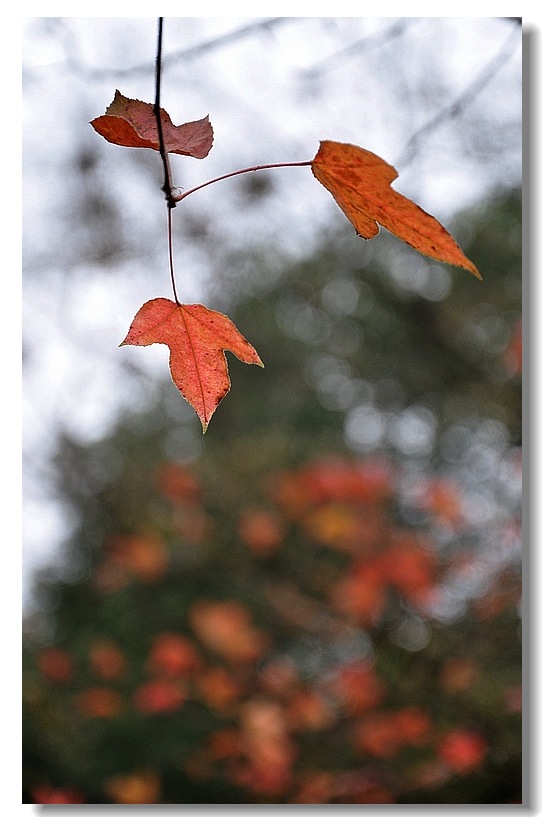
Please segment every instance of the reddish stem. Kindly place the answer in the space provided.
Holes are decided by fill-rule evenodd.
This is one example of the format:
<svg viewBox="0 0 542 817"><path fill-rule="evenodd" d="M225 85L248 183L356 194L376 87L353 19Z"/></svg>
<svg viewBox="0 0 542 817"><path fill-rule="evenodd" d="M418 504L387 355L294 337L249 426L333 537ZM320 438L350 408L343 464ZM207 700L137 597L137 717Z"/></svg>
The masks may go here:
<svg viewBox="0 0 542 817"><path fill-rule="evenodd" d="M176 289L174 269L173 260L172 237L172 208L168 206L167 210L168 214L168 249L169 261L170 275L174 297L177 305L180 305Z"/></svg>
<svg viewBox="0 0 542 817"><path fill-rule="evenodd" d="M299 162L288 162L259 165L237 170L212 179L178 195L174 195L175 201L178 203L192 193L216 182L224 180L244 173L253 172L266 169L271 169L285 167L299 167L312 165L312 161L303 161Z"/></svg>

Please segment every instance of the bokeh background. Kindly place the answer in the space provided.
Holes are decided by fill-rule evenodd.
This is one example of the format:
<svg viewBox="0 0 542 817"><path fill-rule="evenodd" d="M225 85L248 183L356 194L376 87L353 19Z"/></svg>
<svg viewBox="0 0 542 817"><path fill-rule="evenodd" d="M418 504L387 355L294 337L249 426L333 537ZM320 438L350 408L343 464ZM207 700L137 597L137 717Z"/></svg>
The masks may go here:
<svg viewBox="0 0 542 817"><path fill-rule="evenodd" d="M419 255L385 232L369 243L357 238L330 196L304 167L242 175L196 192L172 212L178 296L226 312L263 358L263 371L229 358L232 386L203 437L200 422L168 378L166 347L117 348L142 302L170 294L161 162L157 153L108 145L87 123L106 109L117 88L126 96L153 101L157 18L46 18L27 18L23 34L23 184L32 191L23 208L24 627L23 632L23 803L405 804L522 802L521 726L521 23L515 18L165 18L162 103L176 124L210 115L216 143L205 161L172 156L174 182L186 189L238 167L313 158L320 139L351 142L377 152L400 171L394 187L441 220L481 271L485 282Z"/></svg>

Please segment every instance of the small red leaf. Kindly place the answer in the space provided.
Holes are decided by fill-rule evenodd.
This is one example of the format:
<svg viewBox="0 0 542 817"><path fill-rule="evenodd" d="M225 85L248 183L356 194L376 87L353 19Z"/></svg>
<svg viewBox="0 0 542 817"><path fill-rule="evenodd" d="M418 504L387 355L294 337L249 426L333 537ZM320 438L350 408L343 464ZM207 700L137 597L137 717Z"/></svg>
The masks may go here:
<svg viewBox="0 0 542 817"><path fill-rule="evenodd" d="M126 337L120 345L133 345L144 346L156 343L167 344L170 349L170 370L173 381L183 396L199 415L204 433L217 406L231 388L225 350L231 351L243 362L264 366L257 352L238 330L228 317L199 304L189 305L177 304L166 298L158 298L145 303L137 313Z"/></svg>
<svg viewBox="0 0 542 817"><path fill-rule="evenodd" d="M153 105L139 100L126 98L117 90L113 101L106 110L105 114L90 121L93 128L108 141L121 146L147 148L159 150L159 139L156 119ZM201 159L207 156L213 144L213 130L208 116L200 120L175 126L166 111L161 108L162 131L167 152L190 156Z"/></svg>
<svg viewBox="0 0 542 817"><path fill-rule="evenodd" d="M464 254L452 237L438 221L413 202L392 189L390 185L398 175L395 169L375 154L357 146L329 141L323 141L312 163L312 171L315 177L332 195L360 236L367 239L373 238L379 233L378 223L418 251L439 261L465 268L481 279L478 269Z"/></svg>

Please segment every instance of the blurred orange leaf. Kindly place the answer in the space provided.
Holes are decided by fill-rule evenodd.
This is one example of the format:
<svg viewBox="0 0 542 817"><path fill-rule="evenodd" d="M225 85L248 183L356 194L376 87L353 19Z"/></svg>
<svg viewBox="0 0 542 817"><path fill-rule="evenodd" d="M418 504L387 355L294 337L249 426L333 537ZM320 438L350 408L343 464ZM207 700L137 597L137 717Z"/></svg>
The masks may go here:
<svg viewBox="0 0 542 817"><path fill-rule="evenodd" d="M372 152L353 145L323 140L312 164L312 173L332 195L360 236L367 239L375 237L379 233L378 223L421 253L439 261L465 268L481 280L479 270L464 254L452 237L434 217L428 214L417 205L394 190L390 186L399 173L393 167Z"/></svg>
<svg viewBox="0 0 542 817"><path fill-rule="evenodd" d="M365 660L346 665L340 669L330 685L330 691L336 698L342 709L350 715L358 715L379 705L385 697L385 688L384 683L375 673L371 664Z"/></svg>
<svg viewBox="0 0 542 817"><path fill-rule="evenodd" d="M394 712L394 721L398 732L401 736L404 743L413 746L420 746L425 744L429 738L432 727L432 722L427 712L418 706L411 706Z"/></svg>
<svg viewBox="0 0 542 817"><path fill-rule="evenodd" d="M186 675L199 669L201 665L201 659L196 648L187 637L176 633L160 633L153 641L146 664L146 670L151 673L173 677Z"/></svg>
<svg viewBox="0 0 542 817"><path fill-rule="evenodd" d="M338 612L344 615L350 620L361 626L368 626L378 621L384 610L387 598L387 581L379 562L364 561L354 566L351 572L346 574L333 585L330 592L330 600L333 608Z"/></svg>
<svg viewBox="0 0 542 817"><path fill-rule="evenodd" d="M389 758L394 756L405 746L420 746L425 744L429 738L432 726L431 720L426 712L419 707L412 706L401 710L385 712L376 712L366 715L356 728L354 738L354 745L359 750L380 758Z"/></svg>
<svg viewBox="0 0 542 817"><path fill-rule="evenodd" d="M183 305L164 298L157 298L145 303L137 313L121 346L128 345L145 346L157 343L166 344L170 349L170 370L173 381L183 396L199 416L204 433L212 416L221 401L231 388L225 351L233 352L242 362L264 366L257 352L241 334L229 318L200 304Z"/></svg>
<svg viewBox="0 0 542 817"><path fill-rule="evenodd" d="M173 462L165 462L158 469L156 473L156 480L159 491L171 501L191 504L199 501L201 497L201 487L199 482L193 473L187 468Z"/></svg>
<svg viewBox="0 0 542 817"><path fill-rule="evenodd" d="M270 483L270 492L274 500L288 517L295 519L301 516L308 508L332 502L363 504L369 506L377 506L386 502L392 495L394 488L394 476L392 468L386 463L377 459L364 462L352 462L332 458L328 460L318 461L296 471L276 472Z"/></svg>
<svg viewBox="0 0 542 817"><path fill-rule="evenodd" d="M445 690L454 693L467 690L474 682L479 674L479 669L473 660L468 658L452 658L444 662L439 675L439 681Z"/></svg>
<svg viewBox="0 0 542 817"><path fill-rule="evenodd" d="M308 730L320 730L329 727L335 720L335 715L326 700L319 694L313 690L309 689L303 689L295 693L289 702L287 708L287 720L290 729L295 731Z"/></svg>
<svg viewBox="0 0 542 817"><path fill-rule="evenodd" d="M129 775L121 775L112 777L107 780L104 788L108 795L115 803L122 804L154 804L160 802L161 792L161 782L158 774L153 770L141 770Z"/></svg>
<svg viewBox="0 0 542 817"><path fill-rule="evenodd" d="M94 642L89 653L89 661L93 673L103 680L113 680L118 678L124 674L127 668L127 662L123 652L114 644L106 639Z"/></svg>
<svg viewBox="0 0 542 817"><path fill-rule="evenodd" d="M349 551L359 529L358 516L355 510L349 506L342 504L334 503L317 508L310 512L304 521L304 525L311 536L321 543Z"/></svg>
<svg viewBox="0 0 542 817"><path fill-rule="evenodd" d="M109 718L117 716L123 708L124 703L122 697L114 690L104 687L93 687L82 691L76 696L76 706L80 713L87 717L105 718Z"/></svg>
<svg viewBox="0 0 542 817"><path fill-rule="evenodd" d="M279 794L290 784L292 777L292 765L295 758L296 750L288 735L285 711L277 702L263 698L253 698L244 704L240 715L241 735L241 745L245 762L240 764L236 770L235 776L236 782L246 786L257 792L273 795Z"/></svg>
<svg viewBox="0 0 542 817"><path fill-rule="evenodd" d="M215 602L211 601L201 601L194 604L189 615L191 625L196 635L204 644L208 648L234 662L251 662L260 657L268 646L268 640L266 635L253 627L248 611L241 603L234 601Z"/></svg>
<svg viewBox="0 0 542 817"><path fill-rule="evenodd" d="M510 376L516 375L520 375L522 371L522 321L519 319L514 327L512 336L503 354L503 360L504 366Z"/></svg>
<svg viewBox="0 0 542 817"><path fill-rule="evenodd" d="M283 524L278 514L269 510L255 507L245 509L239 523L239 534L245 543L255 555L264 557L274 552L281 545L283 534Z"/></svg>
<svg viewBox="0 0 542 817"><path fill-rule="evenodd" d="M126 573L134 575L143 581L152 582L157 580L166 572L168 560L167 550L163 542L155 536L139 535L129 535L123 536L119 535L110 539L108 543L108 556L106 560Z"/></svg>
<svg viewBox="0 0 542 817"><path fill-rule="evenodd" d="M429 549L427 540L410 534L397 533L394 537L394 544L382 553L379 559L383 576L392 585L410 602L414 604L425 600L425 592L431 588L436 578L436 562L434 552Z"/></svg>
<svg viewBox="0 0 542 817"><path fill-rule="evenodd" d="M463 520L462 504L458 486L448 480L435 478L421 483L417 488L414 500L418 506L433 514L436 518L453 526L458 526Z"/></svg>
<svg viewBox="0 0 542 817"><path fill-rule="evenodd" d="M391 758L398 753L402 745L402 739L397 729L394 717L387 713L374 712L368 715L356 726L353 739L354 746L357 750L379 758Z"/></svg>
<svg viewBox="0 0 542 817"><path fill-rule="evenodd" d="M213 667L199 676L196 682L196 687L200 696L209 707L219 712L226 714L230 713L233 703L237 701L242 691L240 686L236 683L228 672L222 667Z"/></svg>

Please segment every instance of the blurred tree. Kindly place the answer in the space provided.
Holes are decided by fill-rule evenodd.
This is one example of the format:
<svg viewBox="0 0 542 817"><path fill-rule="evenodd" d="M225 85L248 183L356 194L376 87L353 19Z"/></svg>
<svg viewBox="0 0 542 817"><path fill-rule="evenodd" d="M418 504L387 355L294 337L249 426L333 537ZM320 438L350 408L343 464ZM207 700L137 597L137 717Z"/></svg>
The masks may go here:
<svg viewBox="0 0 542 817"><path fill-rule="evenodd" d="M23 802L42 803L508 803L521 801L520 489L521 381L521 213L519 193L511 193L459 218L455 233L484 276L484 284L421 258L383 234L379 253L349 234L330 230L315 253L293 265L280 265L275 257L229 255L213 306L224 307L261 354L267 368L257 372L230 359L233 386L203 439L172 384L166 383L153 408L126 417L109 437L87 447L66 435L59 443L55 466L59 498L71 508L74 522L63 565L44 571L36 585L37 608L25 623L23 665Z"/></svg>

